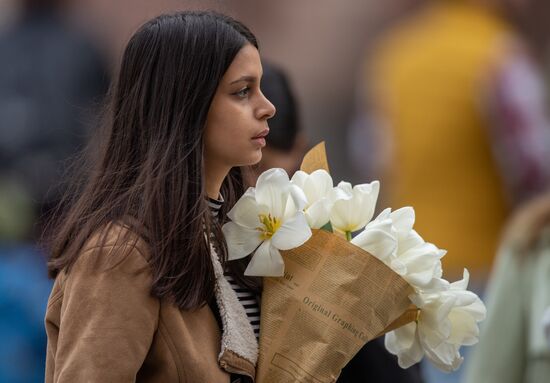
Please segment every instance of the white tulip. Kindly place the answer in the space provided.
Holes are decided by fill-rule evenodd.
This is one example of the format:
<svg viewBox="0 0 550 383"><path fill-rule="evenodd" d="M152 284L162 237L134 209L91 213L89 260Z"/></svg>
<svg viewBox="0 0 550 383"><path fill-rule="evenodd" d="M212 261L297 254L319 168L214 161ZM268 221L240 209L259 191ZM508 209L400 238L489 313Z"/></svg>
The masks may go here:
<svg viewBox="0 0 550 383"><path fill-rule="evenodd" d="M405 279L418 291L437 291L447 289L450 284L442 278L441 257L445 256L445 251L439 249L432 244L426 243L413 228L415 217L413 207L405 207L392 212L390 208L385 209L372 221L367 224L364 230L351 240L353 244L367 251L382 261Z"/></svg>
<svg viewBox="0 0 550 383"><path fill-rule="evenodd" d="M418 320L386 334L385 344L388 351L398 356L398 363L403 368L407 368L421 360L424 355L439 368L445 371L454 371L460 366L463 360L459 351L460 347L464 345L472 345L478 342L479 330L477 323L485 318L486 310L484 305L477 295L466 290L469 277L467 270L465 270L463 279L450 285L449 289L437 293L417 294L411 297L412 302L422 310Z"/></svg>
<svg viewBox="0 0 550 383"><path fill-rule="evenodd" d="M331 192L331 197L333 204L330 213L330 220L333 230L346 234L348 240L351 240L351 233L364 228L373 216L379 192L380 185L378 181L374 181L369 184L362 184L352 187L350 183L341 181Z"/></svg>
<svg viewBox="0 0 550 383"><path fill-rule="evenodd" d="M287 250L300 246L308 240L312 234L303 211L307 200L301 189L291 183L286 172L281 169L270 169L261 174L257 181L256 188L249 188L245 194L240 198L228 214L231 221L225 224L222 229L225 236L228 248L228 259L233 260L242 258L254 252L254 254L244 274L254 276L282 276L284 272L284 263L279 250Z"/></svg>
<svg viewBox="0 0 550 383"><path fill-rule="evenodd" d="M464 268L463 279L452 283L449 290L443 292L442 295L450 295L455 297L456 301L455 305L448 318L451 323L451 333L449 339L450 342L468 346L476 344L479 338L479 330L476 324L486 318L486 310L485 306L479 297L474 293L467 290L469 279L469 272Z"/></svg>
<svg viewBox="0 0 550 383"><path fill-rule="evenodd" d="M291 182L302 189L307 199L307 203L304 210L309 226L314 229L319 229L329 222L329 216L332 203L329 197L333 187L333 181L331 175L325 170L321 169L315 171L310 174L302 171L297 171L293 176Z"/></svg>
<svg viewBox="0 0 550 383"><path fill-rule="evenodd" d="M364 230L352 239L351 243L359 247L368 252L390 266L391 261L396 255L398 242L397 241L397 232L390 217L390 209L388 208L378 215L379 216L367 224Z"/></svg>
<svg viewBox="0 0 550 383"><path fill-rule="evenodd" d="M398 239L401 241L405 240L409 235L413 228L415 221L415 213L412 207L408 206L396 210L392 212L390 209L386 209L384 212L389 215L392 220Z"/></svg>
<svg viewBox="0 0 550 383"><path fill-rule="evenodd" d="M389 215L392 221L398 242L396 256L391 259L390 267L399 274L417 290L430 291L439 291L449 288L449 283L442 278L442 271L441 258L446 254L445 250L438 249L435 245L425 242L423 239L413 228L415 217L414 209L411 207L404 207L393 212Z"/></svg>
<svg viewBox="0 0 550 383"><path fill-rule="evenodd" d="M399 247L403 242L398 242L398 254L396 258L391 261L391 267L397 272L414 287L418 290L429 291L440 291L448 288L448 282L442 279L442 271L441 258L446 254L446 250L440 250L433 244L424 242L405 250ZM416 232L412 232L410 236L416 240L420 238Z"/></svg>

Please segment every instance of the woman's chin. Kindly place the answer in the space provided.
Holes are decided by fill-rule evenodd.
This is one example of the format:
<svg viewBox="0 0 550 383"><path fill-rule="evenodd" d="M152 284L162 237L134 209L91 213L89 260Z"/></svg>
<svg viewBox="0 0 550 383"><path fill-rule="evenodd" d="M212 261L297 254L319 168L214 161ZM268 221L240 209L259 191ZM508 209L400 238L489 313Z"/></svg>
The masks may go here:
<svg viewBox="0 0 550 383"><path fill-rule="evenodd" d="M245 160L244 163L242 166L249 166L256 165L261 161L262 157L262 152L261 148L260 148L250 155L246 162Z"/></svg>
<svg viewBox="0 0 550 383"><path fill-rule="evenodd" d="M262 160L262 152L261 147L257 149L252 151L248 151L245 156L241 155L245 153L240 152L241 156L233 156L230 160L228 157L230 167L249 166L256 165Z"/></svg>

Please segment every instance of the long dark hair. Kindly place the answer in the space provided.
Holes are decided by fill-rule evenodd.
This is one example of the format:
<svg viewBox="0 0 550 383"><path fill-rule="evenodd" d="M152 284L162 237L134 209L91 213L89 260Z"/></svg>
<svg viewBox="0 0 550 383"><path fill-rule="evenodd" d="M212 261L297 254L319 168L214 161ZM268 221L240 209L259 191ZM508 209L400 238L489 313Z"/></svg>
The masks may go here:
<svg viewBox="0 0 550 383"><path fill-rule="evenodd" d="M223 265L226 261L227 251L219 223L213 219L209 210L205 188L203 156L203 135L208 111L220 80L241 48L247 44L258 47L256 38L244 25L228 16L208 11L192 11L159 16L144 24L131 38L124 52L118 78L111 89L103 128L98 140L100 146L82 188L74 197L66 197L60 204L72 206L65 212L59 214L51 244L52 255L48 265L50 276L55 278L61 270L70 270L87 239L112 222L137 222L142 226L141 235L148 243L151 254L150 261L153 277L152 292L153 296L172 298L181 309L195 309L212 299L215 280L208 239L204 232L214 232ZM241 169L235 167L225 179L221 192L226 201L222 214L228 210L243 193L243 178ZM233 272L240 283L249 287L257 287L256 281L245 279L240 272ZM243 265L235 264L233 268L241 270Z"/></svg>

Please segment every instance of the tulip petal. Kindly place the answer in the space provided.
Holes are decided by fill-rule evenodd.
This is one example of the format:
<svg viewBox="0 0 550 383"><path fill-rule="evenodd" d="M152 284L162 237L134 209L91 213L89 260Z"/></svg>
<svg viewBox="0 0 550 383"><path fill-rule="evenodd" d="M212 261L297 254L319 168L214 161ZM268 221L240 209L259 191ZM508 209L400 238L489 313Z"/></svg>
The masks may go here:
<svg viewBox="0 0 550 383"><path fill-rule="evenodd" d="M425 242L421 236L414 230L412 230L403 237L399 236L398 254L401 254L415 247L423 245Z"/></svg>
<svg viewBox="0 0 550 383"><path fill-rule="evenodd" d="M329 198L331 201L333 203L340 200L349 200L353 198L353 195L350 188L350 191L349 191L342 189L339 187L334 187L329 193Z"/></svg>
<svg viewBox="0 0 550 383"><path fill-rule="evenodd" d="M294 215L296 211L302 211L306 207L308 202L307 198L302 189L297 186L291 183L288 188L288 200L283 214L285 218L290 217Z"/></svg>
<svg viewBox="0 0 550 383"><path fill-rule="evenodd" d="M228 251L228 260L233 260L243 258L250 254L259 246L262 241L258 231L240 225L233 222L228 222L222 226L222 230L226 240Z"/></svg>
<svg viewBox="0 0 550 383"><path fill-rule="evenodd" d="M295 248L302 245L304 243L311 237L312 233L303 212L298 212L294 217L284 222L271 238L271 242L274 247L281 250L287 250Z"/></svg>
<svg viewBox="0 0 550 383"><path fill-rule="evenodd" d="M341 232L353 232L364 228L373 216L376 203L378 197L379 185L378 181L374 181L369 184L363 184L357 185L351 188L351 184L344 182L340 182L335 190L340 189L339 193L333 190L331 194L334 202L331 210L330 219L333 228ZM335 199L335 195L340 195L341 199ZM350 193L352 198L347 198Z"/></svg>
<svg viewBox="0 0 550 383"><path fill-rule="evenodd" d="M345 194L350 196L349 198L350 200L353 196L353 188L350 182L341 181L337 186L337 188L344 192L345 192Z"/></svg>
<svg viewBox="0 0 550 383"><path fill-rule="evenodd" d="M380 187L380 185L379 181L373 181L370 183L360 184L356 185L352 188L354 193L358 192L363 195L367 195L371 196L376 200L378 196Z"/></svg>
<svg viewBox="0 0 550 383"><path fill-rule="evenodd" d="M486 308L482 301L478 297L475 301L475 302L465 307L464 306L464 310L468 312L473 318L476 322L478 322L483 321L486 317Z"/></svg>
<svg viewBox="0 0 550 383"><path fill-rule="evenodd" d="M415 220L415 213L413 207L404 207L399 209L392 212L391 217L395 227L399 234L405 234L411 231L413 227Z"/></svg>
<svg viewBox="0 0 550 383"><path fill-rule="evenodd" d="M425 351L427 356L434 365L443 371L449 372L454 371L459 368L463 361L463 358L461 357L457 346L452 344L446 343L442 343L434 349L428 348Z"/></svg>
<svg viewBox="0 0 550 383"><path fill-rule="evenodd" d="M332 178L328 172L322 168L311 173L307 179L306 179L302 188L308 199L310 205L318 201L323 198L327 197L331 191L333 187L333 182Z"/></svg>
<svg viewBox="0 0 550 383"><path fill-rule="evenodd" d="M283 276L284 272L284 262L280 253L277 249L272 246L271 241L264 241L256 251L246 269L243 275L252 276L269 276L276 277Z"/></svg>
<svg viewBox="0 0 550 383"><path fill-rule="evenodd" d="M314 229L318 229L322 227L329 222L329 217L330 211L328 206L329 202L328 198L324 198L312 204L305 212L308 223L310 227Z"/></svg>
<svg viewBox="0 0 550 383"><path fill-rule="evenodd" d="M255 199L255 188L249 188L241 198L237 201L233 207L228 213L227 215L230 220L248 228L253 229L257 228L261 223L259 219L260 210L261 210Z"/></svg>
<svg viewBox="0 0 550 383"><path fill-rule="evenodd" d="M465 268L463 271L463 279L455 282L451 283L451 287L454 289L466 290L469 282L469 273L467 269Z"/></svg>
<svg viewBox="0 0 550 383"><path fill-rule="evenodd" d="M377 229L366 229L352 239L351 243L361 248L386 263L389 262L392 255L397 247L397 242L394 236L383 230Z"/></svg>
<svg viewBox="0 0 550 383"><path fill-rule="evenodd" d="M388 333L387 332L385 341L388 351L396 354L403 350L408 350L414 345L412 344L418 340L416 339L417 333L417 325L415 322L411 322Z"/></svg>
<svg viewBox="0 0 550 383"><path fill-rule="evenodd" d="M290 182L287 173L282 169L274 168L266 171L259 176L256 186L256 200L258 204L268 207L271 214L276 217L283 217L286 207L288 197Z"/></svg>
<svg viewBox="0 0 550 383"><path fill-rule="evenodd" d="M309 176L308 173L307 173L303 171L299 170L294 173L294 174L291 179L291 182L299 187L303 189L304 185L304 184Z"/></svg>
<svg viewBox="0 0 550 383"><path fill-rule="evenodd" d="M417 337L417 328L416 323L413 322L386 334L385 339L385 345L387 350L393 354L398 356L398 363L401 368L408 368L417 363L422 359L424 352L419 343Z"/></svg>
<svg viewBox="0 0 550 383"><path fill-rule="evenodd" d="M463 310L457 309L453 309L449 315L449 319L452 325L452 329L451 334L448 340L449 343L464 345L473 345L478 342L479 330L473 317Z"/></svg>

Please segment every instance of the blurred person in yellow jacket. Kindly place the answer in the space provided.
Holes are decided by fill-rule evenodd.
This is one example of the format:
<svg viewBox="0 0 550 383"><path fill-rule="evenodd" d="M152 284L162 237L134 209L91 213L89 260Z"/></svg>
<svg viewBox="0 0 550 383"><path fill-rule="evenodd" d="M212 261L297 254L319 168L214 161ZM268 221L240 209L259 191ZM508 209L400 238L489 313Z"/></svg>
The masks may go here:
<svg viewBox="0 0 550 383"><path fill-rule="evenodd" d="M547 0L497 0L493 1L469 0L427 1L422 8L383 35L368 56L365 101L368 124L356 124L350 134L350 149L355 161L364 169L371 165L370 177L382 177L387 205L397 208L411 204L417 212L416 228L423 237L449 252L443 260L445 275L450 280L458 279L464 267L472 271L472 281L481 286L489 271L503 224L514 205L528 199L543 189L548 181L550 159L548 125L545 113L543 83L537 67L537 55L545 44L541 37L542 23L536 24L533 9L541 11L550 4Z"/></svg>

